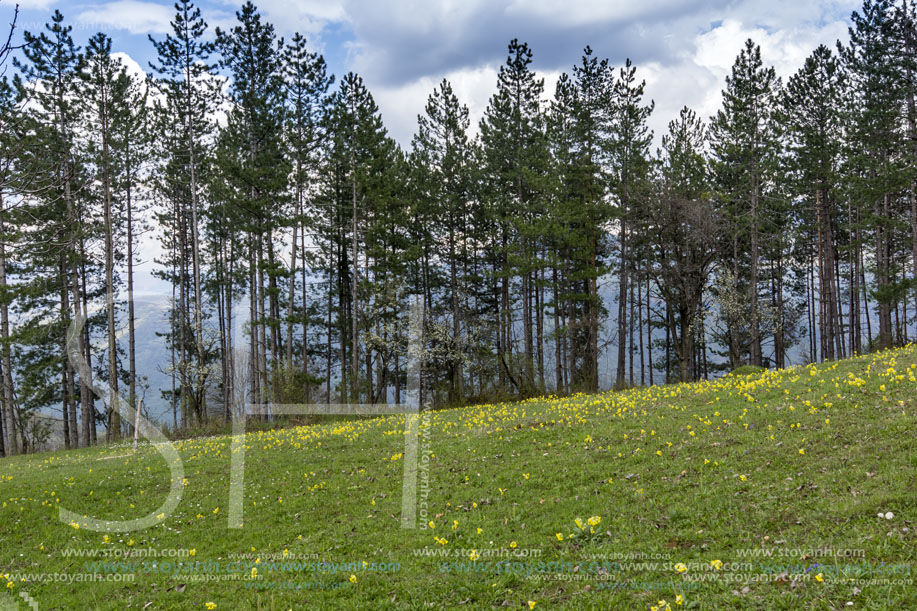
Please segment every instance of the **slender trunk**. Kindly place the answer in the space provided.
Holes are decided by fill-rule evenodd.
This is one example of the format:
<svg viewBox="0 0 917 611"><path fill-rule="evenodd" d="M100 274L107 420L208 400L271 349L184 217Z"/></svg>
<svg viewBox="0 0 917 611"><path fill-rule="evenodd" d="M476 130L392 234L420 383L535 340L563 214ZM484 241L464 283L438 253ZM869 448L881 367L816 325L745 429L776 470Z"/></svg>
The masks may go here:
<svg viewBox="0 0 917 611"><path fill-rule="evenodd" d="M173 433L178 431L178 412L176 391L177 393L176 377L177 373L176 352L176 284L175 280L177 275L176 266L176 257L175 238L171 239L171 259L172 263L171 284L172 293L171 298L170 327L170 363L171 393L170 397L172 410L173 424Z"/></svg>
<svg viewBox="0 0 917 611"><path fill-rule="evenodd" d="M20 450L16 436L14 394L11 361L9 310L7 301L6 234L2 193L0 193L0 294L0 338L0 368L2 368L2 398L3 408L0 412L0 417L6 415L5 429L8 440L5 450L7 454L12 455L17 454Z"/></svg>
<svg viewBox="0 0 917 611"><path fill-rule="evenodd" d="M880 291L888 287L890 283L890 266L888 230L880 223L876 230L876 267L876 275L877 289ZM891 310L891 304L886 298L878 299L879 319L879 328L878 347L881 350L889 347L893 344ZM888 219L888 193L883 198L881 204L877 201L875 207L875 216Z"/></svg>
<svg viewBox="0 0 917 611"><path fill-rule="evenodd" d="M450 222L449 245L450 285L451 301L453 344L460 350L460 341L461 329L459 307L459 294L457 276L457 268L455 244L455 233ZM462 401L464 392L463 387L463 375L461 355L456 354L452 371L451 382L451 393L450 402L454 405Z"/></svg>
<svg viewBox="0 0 917 611"><path fill-rule="evenodd" d="M914 37L917 26L912 19L907 0L903 2L902 12L904 20L906 64L905 81L908 87L906 98L907 120L907 137L909 142L910 162L912 169L917 163L917 83L915 83L914 64L917 60L917 41ZM909 189L908 197L910 204L912 239L912 277L915 283L915 305L917 305L917 178L916 176Z"/></svg>
<svg viewBox="0 0 917 611"><path fill-rule="evenodd" d="M326 403L330 404L332 400L331 393L332 359L332 315L334 288L334 271L332 267L329 271L329 275L327 297L326 354L325 388L326 392Z"/></svg>
<svg viewBox="0 0 917 611"><path fill-rule="evenodd" d="M694 347L693 336L690 329L690 317L687 306L681 306L679 314L679 319L680 327L678 331L679 339L679 348L678 353L681 382L689 382L693 380L694 376Z"/></svg>
<svg viewBox="0 0 917 611"><path fill-rule="evenodd" d="M133 232L132 189L132 166L128 151L125 167L127 183L126 192L127 254L127 280L128 302L128 355L130 376L129 381L129 394L128 399L130 407L137 410L136 395L136 380L137 376L136 365L136 346L134 288L133 257L134 237Z"/></svg>
<svg viewBox="0 0 917 611"><path fill-rule="evenodd" d="M374 394L374 384L372 368L372 352L368 345L364 351L366 387L366 398L367 402L372 403ZM379 277L370 278L370 268L369 247L367 247L364 256L364 272L363 276L369 286L377 286L381 283ZM366 301L366 308L371 311L371 296L367 294ZM367 319L367 326L372 323Z"/></svg>
<svg viewBox="0 0 917 611"><path fill-rule="evenodd" d="M772 307L775 315L774 328L774 366L778 369L785 369L785 351L784 320L782 286L783 271L782 266L782 256L778 254L775 273L771 275L772 293Z"/></svg>
<svg viewBox="0 0 917 611"><path fill-rule="evenodd" d="M358 294L359 274L358 247L358 218L356 172L355 163L352 159L351 175L352 183L352 266L351 277L352 281L351 296L352 307L351 324L351 398L353 402L359 403L359 298Z"/></svg>
<svg viewBox="0 0 917 611"><path fill-rule="evenodd" d="M527 388L531 389L534 385L534 363L531 302L531 295L532 291L530 270L528 268L531 256L525 240L522 247L523 261L523 267L521 277L522 317L525 382Z"/></svg>
<svg viewBox="0 0 917 611"><path fill-rule="evenodd" d="M540 265L538 273L539 279L535 287L536 307L536 343L538 374L538 384L540 392L543 394L546 388L545 373L545 361L544 320L545 316L544 311L545 287L546 289L544 265ZM546 251L543 251L542 258L546 258Z"/></svg>
<svg viewBox="0 0 917 611"><path fill-rule="evenodd" d="M828 221L824 217L823 210L822 191L819 187L815 191L817 264L818 268L819 288L818 292L819 298L819 319L818 324L820 355L820 360L834 360L833 342L829 342L831 324L830 309L830 292L826 289L828 282L826 275L826 246L827 242L826 231L822 225Z"/></svg>
<svg viewBox="0 0 917 611"><path fill-rule="evenodd" d="M79 444L75 398L73 394L73 381L74 375L72 365L69 359L63 359L62 368L62 399L63 411L62 415L65 449L77 448ZM60 293L60 306L61 320L65 328L69 328L71 318L70 311L70 305L66 279L67 275L65 260L62 253L59 264L59 275L61 280ZM67 354L67 345L66 336L62 336L61 341L62 354Z"/></svg>
<svg viewBox="0 0 917 611"><path fill-rule="evenodd" d="M558 288L557 259L555 255L552 265L552 278L553 312L554 339L555 355L555 392L559 394L564 391L563 378L561 329L559 315L561 309L560 304Z"/></svg>
<svg viewBox="0 0 917 611"><path fill-rule="evenodd" d="M90 429L90 438L92 445L96 445L97 441L97 428L95 422L98 413L95 404L96 398L94 389L93 378L91 345L90 330L88 322L84 327L84 344L86 351L84 355L87 365L87 386L90 408L93 419L93 424ZM88 276L85 263L89 260L85 251L85 239L81 237L79 241L80 271L80 279L82 287L81 295L82 299L83 309L87 319L89 317L87 280Z"/></svg>
<svg viewBox="0 0 917 611"><path fill-rule="evenodd" d="M738 321L732 320L729 324L729 342L730 364L731 369L735 369L741 365L741 351L738 325ZM738 285L739 277L738 263L739 265L738 250L738 236L734 234L733 239L733 257L732 261L733 265L733 281L731 289L734 295L739 295Z"/></svg>
<svg viewBox="0 0 917 611"><path fill-rule="evenodd" d="M749 283L750 309L750 364L756 366L762 366L762 353L759 314L758 293L758 275L759 253L758 219L759 187L756 181L751 194L751 216L752 222L750 239L751 243L751 265Z"/></svg>
<svg viewBox="0 0 917 611"><path fill-rule="evenodd" d="M269 321L265 308L265 264L263 243L264 234L259 232L256 238L256 248L257 272L256 276L257 286L257 298L256 303L258 318L260 322L256 329L258 333L258 343L259 349L257 357L258 361L257 366L259 374L259 402L263 405L274 400L273 393L273 388L269 385L267 353L268 349L267 338L267 327Z"/></svg>
<svg viewBox="0 0 917 611"><path fill-rule="evenodd" d="M653 347L651 310L650 299L650 282L647 276L646 285L646 311L647 333L648 354L649 368L649 382L651 386L655 384L654 379Z"/></svg>
<svg viewBox="0 0 917 611"><path fill-rule="evenodd" d="M249 318L250 322L249 329L249 399L251 403L260 402L259 391L259 372L258 368L259 358L258 336L257 327L260 323L256 305L257 300L256 261L254 242L254 236L249 233Z"/></svg>
<svg viewBox="0 0 917 611"><path fill-rule="evenodd" d="M277 263L275 257L272 230L268 229L265 234L266 241L268 265L267 269L268 295L268 318L270 326L270 345L271 357L270 368L267 367L267 361L265 361L265 370L266 374L270 373L271 382L270 386L271 390L270 402L281 400L277 393L283 388L279 378L282 359L280 344L280 327L279 290L277 283Z"/></svg>
<svg viewBox="0 0 917 611"><path fill-rule="evenodd" d="M65 197L68 208L68 216L71 220L70 241L70 250L72 258L70 274L75 318L84 320L84 326L89 327L83 315L82 304L82 297L80 291L80 281L77 260L78 249L76 235L78 228L77 218L74 204L70 192L70 181L68 176L65 180ZM92 432L95 428L94 417L90 387L91 381L86 376L91 377L91 370L87 362L87 366L79 371L82 427L81 433L83 446L87 447L91 444ZM85 357L88 352L86 334L81 329L77 334L78 352Z"/></svg>
<svg viewBox="0 0 917 611"><path fill-rule="evenodd" d="M179 235L179 272L178 277L179 287L179 375L181 406L182 428L195 424L190 419L191 415L189 402L193 394L188 378L187 337L187 318L188 307L187 284L187 252L185 215L184 210L180 208L178 200L176 200L176 210L178 215Z"/></svg>
<svg viewBox="0 0 917 611"><path fill-rule="evenodd" d="M707 344L706 340L705 323L704 316L699 317L700 323L700 329L701 347L703 367L703 374L706 381L708 378Z"/></svg>
<svg viewBox="0 0 917 611"><path fill-rule="evenodd" d="M567 306L563 310L563 319L561 323L564 329L564 387L569 394L582 388L580 381L581 376L576 364L576 348L578 332L574 332L573 327L576 320L576 306L571 296L573 285L570 281L569 270L565 269L561 282L564 298Z"/></svg>
<svg viewBox="0 0 917 611"><path fill-rule="evenodd" d="M203 305L201 284L199 235L200 227L198 215L198 191L196 175L196 159L194 121L192 66L194 60L186 46L184 58L185 87L186 91L186 110L185 115L187 123L186 129L189 158L189 170L191 202L192 271L195 306L194 311L194 329L197 361L195 370L194 391L196 399L195 407L199 417L206 413L206 399L204 389L205 361L202 326L202 309ZM186 28L186 36L190 35Z"/></svg>
<svg viewBox="0 0 917 611"><path fill-rule="evenodd" d="M673 316L671 303L667 298L666 303L666 322L665 326L666 330L665 345L665 383L668 384L671 380L671 357L673 338Z"/></svg>
<svg viewBox="0 0 917 611"><path fill-rule="evenodd" d="M832 231L832 243L830 247L832 250L832 256L834 264L834 272L833 276L834 282L833 291L835 304L837 309L836 314L835 334L836 338L836 351L838 358L842 359L847 358L844 342L844 322L842 297L840 280L841 276L839 259L840 259L837 248L835 235Z"/></svg>
<svg viewBox="0 0 917 611"><path fill-rule="evenodd" d="M499 366L501 392L508 392L507 384L509 376L506 370L512 367L512 347L509 342L509 328L511 319L509 309L509 286L507 256L508 241L505 227L503 227L501 237L502 241L500 259L496 264L501 266L499 274L501 276L497 295L498 311L498 358L503 362L503 366Z"/></svg>
<svg viewBox="0 0 917 611"><path fill-rule="evenodd" d="M628 311L627 321L628 333L628 344L629 348L628 357L628 382L630 386L634 386L635 379L634 376L634 354L635 348L634 337L635 297L634 293L635 285L638 285L637 270L634 266L630 266L631 276L629 280Z"/></svg>
<svg viewBox="0 0 917 611"><path fill-rule="evenodd" d="M303 262L301 270L302 290L302 300L301 304L302 318L302 369L304 389L303 390L305 400L307 403L311 402L312 385L309 379L309 341L308 337L309 325L309 320L307 298L307 276L306 255L305 226L303 225L300 234L302 258ZM301 222L304 217L302 207L298 211L298 216ZM330 325L328 329L330 334Z"/></svg>
<svg viewBox="0 0 917 611"><path fill-rule="evenodd" d="M816 315L814 311L813 268L815 264L811 253L807 254L806 277L806 309L807 325L809 330L808 334L809 352L808 357L810 362L817 362L818 357L818 353L816 349L816 336L818 332L816 326Z"/></svg>
<svg viewBox="0 0 917 611"><path fill-rule="evenodd" d="M298 221L295 221L293 229L293 235L291 247L291 259L289 277L289 292L287 312L286 337L286 375L288 380L292 382L293 370L293 328L296 275L296 266L298 242ZM297 193L297 199L301 196ZM302 289L305 290L305 284Z"/></svg>
<svg viewBox="0 0 917 611"><path fill-rule="evenodd" d="M645 386L645 350L643 334L643 308L641 304L643 297L642 291L643 287L643 283L637 283L637 299L636 303L637 313L637 328L640 357L640 385Z"/></svg>
<svg viewBox="0 0 917 611"><path fill-rule="evenodd" d="M6 438L5 423L6 421L4 403L0 400L0 457L6 457ZM65 437L66 442L66 449L69 449L69 436ZM66 427L66 418L64 421Z"/></svg>
<svg viewBox="0 0 917 611"><path fill-rule="evenodd" d="M112 211L111 182L109 155L109 136L107 111L103 108L101 113L102 127L102 164L104 200L105 246L105 270L109 365L109 412L107 436L110 441L120 440L121 428L118 381L116 332L115 323L114 274L114 227Z"/></svg>
<svg viewBox="0 0 917 611"><path fill-rule="evenodd" d="M626 314L628 282L627 247L627 227L623 217L621 223L620 248L620 270L618 304L618 352L617 357L616 388L623 388L625 384L625 361L627 348L626 325L627 318Z"/></svg>
<svg viewBox="0 0 917 611"><path fill-rule="evenodd" d="M866 323L868 346L872 349L872 332L871 317L869 308L868 289L865 274L865 265L863 259L863 250L861 246L858 246L858 255L859 285L863 299L863 312Z"/></svg>
<svg viewBox="0 0 917 611"><path fill-rule="evenodd" d="M226 367L228 375L226 394L229 402L230 416L234 413L237 408L236 399L234 329L233 315L234 293L235 263L234 241L231 237L227 240L227 262L228 266L224 300L226 317L226 352L224 358L228 361ZM240 403L244 402L240 399Z"/></svg>
<svg viewBox="0 0 917 611"><path fill-rule="evenodd" d="M349 380L348 376L349 368L347 347L349 337L348 325L351 314L351 301L348 294L349 288L347 273L347 254L343 240L345 230L343 224L339 228L337 253L338 261L338 314L340 389L340 402L344 403L348 402L349 386Z"/></svg>
<svg viewBox="0 0 917 611"><path fill-rule="evenodd" d="M223 422L228 422L230 418L228 387L229 373L228 369L227 330L225 316L225 297L223 288L226 284L227 280L225 276L225 241L223 237L221 228L221 235L218 239L214 264L217 287L215 296L216 300L219 341L219 349L221 369L221 400L223 411Z"/></svg>

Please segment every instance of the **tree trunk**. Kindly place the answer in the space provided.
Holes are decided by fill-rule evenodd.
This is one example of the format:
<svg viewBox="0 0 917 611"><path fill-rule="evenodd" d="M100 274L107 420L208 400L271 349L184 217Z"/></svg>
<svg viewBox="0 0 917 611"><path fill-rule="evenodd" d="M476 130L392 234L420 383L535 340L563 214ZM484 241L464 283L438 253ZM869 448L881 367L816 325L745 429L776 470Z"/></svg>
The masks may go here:
<svg viewBox="0 0 917 611"><path fill-rule="evenodd" d="M194 113L192 95L192 67L193 59L186 51L185 56L186 119L187 123L186 129L189 158L189 169L191 202L192 271L195 306L194 313L194 330L196 343L197 361L195 370L194 391L196 399L196 412L202 417L206 412L206 399L204 390L205 362L202 325L202 310L203 306L201 286L199 237L200 227L198 215L198 192L196 176L196 158L194 124Z"/></svg>
<svg viewBox="0 0 917 611"><path fill-rule="evenodd" d="M121 428L119 398L118 393L117 348L115 322L114 276L114 228L112 214L110 165L109 160L109 132L107 111L103 107L101 116L102 124L102 163L104 199L105 247L105 270L108 335L109 367L109 412L107 436L112 442L120 439Z"/></svg>
<svg viewBox="0 0 917 611"><path fill-rule="evenodd" d="M296 266L298 242L298 221L294 222L291 252L289 279L289 291L287 313L286 336L285 346L286 352L285 373L289 382L292 382L293 370L293 326L296 276ZM299 189L297 185L297 200L300 196ZM302 289L305 290L305 284Z"/></svg>
<svg viewBox="0 0 917 611"><path fill-rule="evenodd" d="M301 305L302 313L302 368L304 389L304 399L307 403L311 402L312 385L309 380L309 348L308 333L309 319L307 307L307 278L305 230L305 225L303 225L300 233L302 257L303 263L301 271L302 281L302 301ZM304 219L302 207L298 210L299 223ZM330 324L327 331L330 333Z"/></svg>
<svg viewBox="0 0 917 611"><path fill-rule="evenodd" d="M65 449L77 448L79 444L75 399L73 395L73 381L74 375L72 365L69 359L65 358L62 363L62 407L63 433L65 445ZM60 313L62 322L68 329L71 319L69 298L68 294L66 264L62 253L59 264L59 272L61 284L60 289ZM65 334L61 339L61 346L62 354L67 355L67 340Z"/></svg>
<svg viewBox="0 0 917 611"><path fill-rule="evenodd" d="M680 376L681 382L691 382L694 378L694 338L690 328L691 320L687 305L680 307L679 316L680 325L679 332L679 348L678 352Z"/></svg>
<svg viewBox="0 0 917 611"><path fill-rule="evenodd" d="M756 177L751 196L751 213L752 222L750 240L751 238L751 263L749 289L751 309L750 316L750 364L756 366L762 366L762 353L759 314L758 291L759 238L758 231L758 221L759 187Z"/></svg>
<svg viewBox="0 0 917 611"><path fill-rule="evenodd" d="M134 238L133 234L132 189L132 168L129 149L125 165L127 183L126 188L127 257L127 280L128 302L128 355L130 376L128 398L129 404L132 409L137 409L136 386L137 373L136 368L135 314L134 292L133 255Z"/></svg>
<svg viewBox="0 0 917 611"><path fill-rule="evenodd" d="M619 389L625 387L625 359L627 348L626 326L627 318L626 314L628 283L627 248L627 228L622 215L620 242L620 270L618 304L618 339L617 366L615 387Z"/></svg>
<svg viewBox="0 0 917 611"><path fill-rule="evenodd" d="M356 172L355 163L352 159L351 173L352 185L352 270L351 277L352 281L351 296L352 307L351 324L351 400L356 403L360 401L359 378L359 307L358 294L359 272L358 249L358 218Z"/></svg>
<svg viewBox="0 0 917 611"><path fill-rule="evenodd" d="M646 311L647 333L648 356L649 366L649 382L651 386L655 384L654 379L653 347L651 310L650 295L650 281L647 276L646 283Z"/></svg>
<svg viewBox="0 0 917 611"><path fill-rule="evenodd" d="M452 227L454 223L450 223L449 245L450 286L451 300L453 344L457 350L461 351L461 330L459 306L459 297L455 241L455 233ZM453 354L454 362L450 387L451 392L450 403L454 405L462 401L464 393L463 384L463 371L461 354Z"/></svg>
<svg viewBox="0 0 917 611"><path fill-rule="evenodd" d="M637 282L637 299L636 303L637 313L637 328L639 348L640 358L640 385L645 386L645 348L643 334L643 321L644 323L642 302L643 298L643 282Z"/></svg>
<svg viewBox="0 0 917 611"><path fill-rule="evenodd" d="M9 310L7 300L6 243L6 230L3 217L4 211L2 193L0 193L0 294L0 338L0 369L2 369L2 396L3 408L0 412L0 416L6 415L5 431L8 438L5 450L8 455L17 454L20 450L16 435L16 430L14 396L11 361Z"/></svg>
<svg viewBox="0 0 917 611"><path fill-rule="evenodd" d="M888 287L890 283L890 249L888 231L880 221L876 231L876 267L877 290L881 290ZM878 349L883 349L891 347L893 342L891 312L891 304L886 297L878 299L879 323ZM877 200L875 207L875 217L888 219L888 195L886 194L883 198L881 205Z"/></svg>

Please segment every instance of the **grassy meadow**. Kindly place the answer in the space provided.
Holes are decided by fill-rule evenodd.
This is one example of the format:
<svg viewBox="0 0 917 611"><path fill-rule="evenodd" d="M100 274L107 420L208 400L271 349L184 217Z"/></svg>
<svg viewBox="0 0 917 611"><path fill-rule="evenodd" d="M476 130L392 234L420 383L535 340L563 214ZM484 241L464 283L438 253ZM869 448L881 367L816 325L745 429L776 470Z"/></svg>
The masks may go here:
<svg viewBox="0 0 917 611"><path fill-rule="evenodd" d="M92 531L89 519L126 520L157 512L171 486L170 466L152 445L123 445L0 459L0 608L26 608L29 599L41 609L644 609L916 609L913 567L917 567L917 345L839 362L721 378L716 381L426 412L419 419L415 528L401 527L406 455L405 416L368 417L279 430L250 432L245 438L243 525L229 529L231 436L175 441L183 470L181 501L173 512L158 514L155 526L126 533ZM61 506L85 517L68 523L58 518Z"/></svg>

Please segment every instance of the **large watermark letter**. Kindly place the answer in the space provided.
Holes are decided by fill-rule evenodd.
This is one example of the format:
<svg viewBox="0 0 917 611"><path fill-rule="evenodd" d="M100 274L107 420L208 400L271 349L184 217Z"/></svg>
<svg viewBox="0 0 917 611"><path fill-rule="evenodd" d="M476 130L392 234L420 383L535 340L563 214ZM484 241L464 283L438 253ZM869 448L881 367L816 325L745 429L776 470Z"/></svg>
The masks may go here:
<svg viewBox="0 0 917 611"><path fill-rule="evenodd" d="M86 517L61 507L59 511L59 519L66 523L76 523L89 530L100 532L130 532L150 527L160 523L175 511L181 500L183 489L184 472L182 460L172 444L158 427L136 412L126 399L118 396L108 396L108 390L92 384L89 388L129 422L134 421L138 424L140 435L149 440L166 462L170 469L171 483L170 491L161 506L143 517L130 520L104 520ZM92 373L85 356L80 349L81 339L86 321L81 311L77 312L67 332L67 352L70 363L79 374L82 384L88 384L92 379Z"/></svg>
<svg viewBox="0 0 917 611"><path fill-rule="evenodd" d="M416 300L410 311L407 374L407 402L400 404L246 404L240 414L233 410L228 527L236 529L243 527L243 511L246 419L248 415L384 415L405 414L404 475L403 479L401 528L416 528L416 496L418 463L418 454L420 377L423 354L423 321L422 306Z"/></svg>

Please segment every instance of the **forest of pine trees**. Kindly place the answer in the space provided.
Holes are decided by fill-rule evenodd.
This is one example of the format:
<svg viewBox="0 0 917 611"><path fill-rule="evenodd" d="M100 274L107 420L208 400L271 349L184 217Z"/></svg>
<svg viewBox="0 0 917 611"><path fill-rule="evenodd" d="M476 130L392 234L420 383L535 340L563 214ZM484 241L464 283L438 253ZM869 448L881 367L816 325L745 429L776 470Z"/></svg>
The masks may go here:
<svg viewBox="0 0 917 611"><path fill-rule="evenodd" d="M447 79L431 92L408 151L389 136L371 92L357 73L335 77L302 35L283 40L250 1L240 8L232 28L211 30L190 0L178 0L171 35L150 39L157 56L146 79L128 73L103 32L78 48L65 17L56 11L42 31L15 31L0 56L0 456L36 449L38 411L61 418L67 449L120 439L132 427L92 389L101 387L137 406L143 372L136 369L134 285L142 238L155 228L161 247L154 273L172 287L162 331L171 386L160 391L171 410L164 424L175 431L226 419L245 402L399 403L405 397L409 304L422 303L425 333L423 363L425 400L438 406L709 378L745 364L770 367L835 359L906 343L917 333L917 15L909 0L867 0L852 17L848 41L816 48L795 74L783 82L751 39L743 46L724 85L721 110L708 119L686 107L670 122L657 151L647 122L654 110L636 65L613 66L587 46L580 61L549 92L532 67L533 49L513 39L478 130ZM69 323L84 318L89 322L73 341L90 367L79 371L67 356Z"/></svg>

